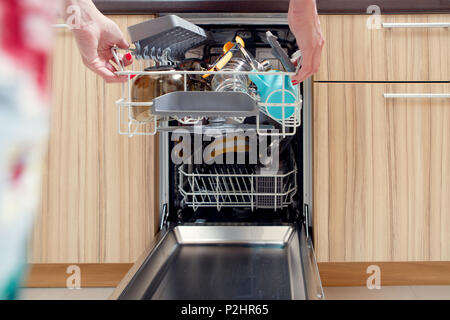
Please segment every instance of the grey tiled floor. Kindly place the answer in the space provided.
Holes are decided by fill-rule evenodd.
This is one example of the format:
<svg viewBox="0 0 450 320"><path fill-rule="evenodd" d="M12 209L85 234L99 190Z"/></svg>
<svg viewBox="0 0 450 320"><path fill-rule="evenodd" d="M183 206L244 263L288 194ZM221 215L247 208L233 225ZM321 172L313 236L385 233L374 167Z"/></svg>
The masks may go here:
<svg viewBox="0 0 450 320"><path fill-rule="evenodd" d="M362 300L393 299L407 300L416 299L433 299L450 300L450 286L387 286L377 290L370 290L365 287L328 287L324 288L326 298L330 300L351 300L358 299ZM26 288L21 290L21 299L28 300L40 299L49 300L62 300L71 299L94 300L98 300L107 299L115 289L111 288L87 288L76 290L72 290L61 288Z"/></svg>

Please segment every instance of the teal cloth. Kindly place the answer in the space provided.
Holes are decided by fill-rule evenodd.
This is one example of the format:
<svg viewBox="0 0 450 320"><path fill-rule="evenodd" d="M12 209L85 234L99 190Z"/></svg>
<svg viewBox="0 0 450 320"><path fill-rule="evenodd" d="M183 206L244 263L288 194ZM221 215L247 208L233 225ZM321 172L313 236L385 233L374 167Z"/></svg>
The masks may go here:
<svg viewBox="0 0 450 320"><path fill-rule="evenodd" d="M25 264L22 264L12 276L7 284L4 288L0 288L0 300L14 300L18 298L18 291L22 284L26 274L27 268Z"/></svg>

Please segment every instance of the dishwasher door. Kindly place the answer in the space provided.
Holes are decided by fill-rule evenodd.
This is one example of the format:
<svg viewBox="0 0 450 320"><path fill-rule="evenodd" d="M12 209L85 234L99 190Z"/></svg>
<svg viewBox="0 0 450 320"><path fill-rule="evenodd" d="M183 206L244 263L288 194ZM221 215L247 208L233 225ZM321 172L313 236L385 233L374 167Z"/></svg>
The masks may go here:
<svg viewBox="0 0 450 320"><path fill-rule="evenodd" d="M306 235L303 224L281 224L277 225L239 224L184 224L173 227L160 234L153 248L131 268L129 272L116 289L111 298L115 299L158 300L242 300L287 300L324 299L323 292L311 241Z"/></svg>

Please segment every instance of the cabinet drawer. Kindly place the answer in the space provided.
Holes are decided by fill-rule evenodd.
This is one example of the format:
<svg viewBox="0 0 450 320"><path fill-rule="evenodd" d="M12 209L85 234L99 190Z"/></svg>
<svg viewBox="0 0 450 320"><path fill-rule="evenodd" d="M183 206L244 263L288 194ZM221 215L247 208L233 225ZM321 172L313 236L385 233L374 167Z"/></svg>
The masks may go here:
<svg viewBox="0 0 450 320"><path fill-rule="evenodd" d="M313 131L314 167L313 173L314 207L314 232L317 257L319 262L383 261L417 261L450 260L450 138L450 84L435 83L431 84L333 83L314 83Z"/></svg>
<svg viewBox="0 0 450 320"><path fill-rule="evenodd" d="M450 81L450 27L442 27L450 23L450 14L428 15L381 15L382 28L376 29L369 29L366 24L371 15L333 15L320 17L323 32L326 41L322 57L320 70L314 77L314 81Z"/></svg>

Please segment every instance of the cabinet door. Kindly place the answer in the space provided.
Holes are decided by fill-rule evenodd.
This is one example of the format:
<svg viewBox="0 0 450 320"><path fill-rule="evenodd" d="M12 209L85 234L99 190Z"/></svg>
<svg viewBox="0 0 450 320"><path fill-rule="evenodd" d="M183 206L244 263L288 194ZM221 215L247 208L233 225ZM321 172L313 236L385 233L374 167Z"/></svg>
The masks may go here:
<svg viewBox="0 0 450 320"><path fill-rule="evenodd" d="M53 101L51 130L47 158L44 171L41 208L36 222L32 243L32 251L29 261L33 263L82 263L133 262L151 242L157 229L158 207L158 171L156 166L157 146L155 137L135 137L131 139L118 134L118 113L115 103L121 93L121 84L107 84L83 65L74 38L69 30L55 30L55 42L52 85ZM110 16L127 35L127 26L152 18L148 16Z"/></svg>
<svg viewBox="0 0 450 320"><path fill-rule="evenodd" d="M313 129L314 133L314 231L315 245L319 262L373 261L417 261L450 260L450 165L450 84L404 84L314 83ZM431 94L447 93L441 97L425 98L409 95L418 93ZM384 94L409 94L408 98L385 98Z"/></svg>
<svg viewBox="0 0 450 320"><path fill-rule="evenodd" d="M374 20L374 16L364 15L329 15L320 17L325 42L319 71L314 77L314 81L448 81L450 77L450 27L437 26L436 23L443 23L450 24L450 14L427 15L380 15L380 22L392 24L373 29L366 27L369 19Z"/></svg>

